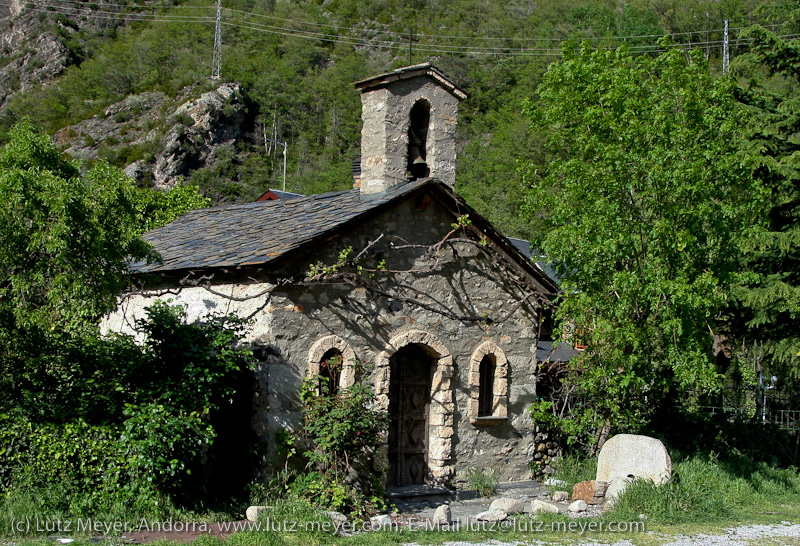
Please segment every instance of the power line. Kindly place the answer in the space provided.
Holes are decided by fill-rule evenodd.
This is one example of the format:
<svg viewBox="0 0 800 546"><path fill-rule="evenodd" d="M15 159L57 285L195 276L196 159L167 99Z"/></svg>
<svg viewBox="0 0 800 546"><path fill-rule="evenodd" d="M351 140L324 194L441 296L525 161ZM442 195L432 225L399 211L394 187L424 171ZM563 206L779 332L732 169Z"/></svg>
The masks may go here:
<svg viewBox="0 0 800 546"><path fill-rule="evenodd" d="M236 21L226 20L219 23L228 26L277 35L364 47L381 47L389 49L407 48L407 36L403 35L402 41L384 40L343 36L281 27L246 21ZM453 53L481 55L528 56L560 56L562 52L560 48L530 48L492 47L484 45L445 45L419 42L415 47L419 51L430 53ZM94 10L88 13L79 12L82 16L100 19L123 19L127 21L206 23L216 21L210 17L199 16L138 13L122 13L100 10ZM32 11L70 15L77 13L65 13L59 10L80 10L76 7L39 4L51 9L31 7L25 8ZM671 44L667 47L685 47L712 46L724 44L724 40L710 40L702 42L694 42ZM629 50L636 53L657 52L663 49L659 44L629 46ZM750 41L742 39L728 40L729 45L742 45ZM602 39L608 41L623 40L619 37L610 37ZM785 39L798 36L793 34L778 36ZM9 5L8 0L0 0L0 5ZM237 13L248 13L238 10L227 10ZM615 49L614 46L599 49ZM693 33L700 33L708 31L696 31Z"/></svg>
<svg viewBox="0 0 800 546"><path fill-rule="evenodd" d="M356 27L345 27L337 25L289 19L230 8L224 8L224 10L256 17L271 19L292 23L353 31L363 31L370 30L381 33L406 38L407 33L386 30L368 29L363 29ZM545 41L564 42L570 38L535 38L513 37L490 37L434 34L416 33L419 38L425 37L436 39L461 39L507 41ZM642 35L602 37L586 37L580 40L585 41L599 41L611 39L620 40L627 40L641 38L661 38L666 34L646 34ZM724 29L708 29L703 30L665 33L670 36L677 36L719 32L723 32ZM761 25L768 28L783 26L783 24ZM749 27L732 27L730 30L742 30Z"/></svg>
<svg viewBox="0 0 800 546"><path fill-rule="evenodd" d="M541 37L533 38L511 37L493 37L446 35L418 33L417 36L436 40L441 39L456 39L486 41L514 41L537 42L545 41L562 42L571 40L588 41L624 41L643 38L661 38L666 34L650 34L623 36L560 38L551 38ZM367 31L399 37L405 40L408 34L386 30L365 29L284 18L229 8L222 8L228 12L298 24L346 30L350 32L362 32ZM166 6L162 4L147 5L103 3L103 7L118 7L124 9L139 9L150 10L155 8L170 9L193 9L202 10L213 9L213 6ZM670 36L678 36L724 32L725 28L666 33ZM325 37L338 38L338 35L319 33L271 26L267 27L286 32L302 32ZM48 5L48 7L86 10L86 4L79 0L64 0L65 3L77 4L82 7L58 6ZM153 13L153 17L180 18L185 16L175 16ZM490 48L486 46L476 46L487 51L509 49L511 48ZM93 13L117 14L113 12L101 10L92 10ZM24 5L31 11L42 11L31 6L31 2ZM451 48L476 48L472 46L443 46ZM761 25L770 28L784 26L781 24ZM730 27L730 31L741 30L749 27ZM126 17L139 15L146 16L145 14L138 14L126 13ZM707 41L693 44L707 44L712 42ZM7 1L0 4L9 5ZM550 50L539 48L544 51Z"/></svg>

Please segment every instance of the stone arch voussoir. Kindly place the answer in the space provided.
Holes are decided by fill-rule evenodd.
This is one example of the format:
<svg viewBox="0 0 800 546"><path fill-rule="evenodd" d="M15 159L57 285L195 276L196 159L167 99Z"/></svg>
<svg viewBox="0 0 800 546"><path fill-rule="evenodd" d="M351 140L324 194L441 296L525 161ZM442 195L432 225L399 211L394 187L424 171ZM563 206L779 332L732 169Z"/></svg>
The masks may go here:
<svg viewBox="0 0 800 546"><path fill-rule="evenodd" d="M508 418L508 389L509 363L504 351L493 341L487 340L478 345L470 358L469 371L469 387L468 414L471 419L476 419L478 415L480 382L480 364L484 357L491 354L495 359L495 367L493 401L493 412L492 417L503 418Z"/></svg>
<svg viewBox="0 0 800 546"><path fill-rule="evenodd" d="M375 369L375 381L376 403L381 409L388 410L389 404L390 358L400 349L409 345L419 345L429 353L435 365L431 385L428 431L429 440L428 451L428 464L433 482L439 484L445 484L454 474L453 447L455 401L451 383L454 373L454 361L452 355L445 345L434 334L421 330L409 330L395 335L389 342L385 350L377 355Z"/></svg>
<svg viewBox="0 0 800 546"><path fill-rule="evenodd" d="M323 357L330 349L337 349L342 355L342 371L340 376L339 385L340 388L347 388L351 386L355 383L355 372L357 360L355 352L345 340L338 336L334 335L329 335L318 340L313 344L308 353L307 372L307 377L313 377L320 374L320 365Z"/></svg>

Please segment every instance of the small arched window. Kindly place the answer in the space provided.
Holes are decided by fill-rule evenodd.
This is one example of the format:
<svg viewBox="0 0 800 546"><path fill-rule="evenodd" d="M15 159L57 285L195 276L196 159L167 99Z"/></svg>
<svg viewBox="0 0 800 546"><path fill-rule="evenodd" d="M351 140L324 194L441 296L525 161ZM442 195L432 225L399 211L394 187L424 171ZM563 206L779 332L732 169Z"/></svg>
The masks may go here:
<svg viewBox="0 0 800 546"><path fill-rule="evenodd" d="M494 355L489 354L483 357L479 365L479 383L478 416L480 417L493 415L494 405L494 383L496 364Z"/></svg>
<svg viewBox="0 0 800 546"><path fill-rule="evenodd" d="M325 395L332 396L338 392L343 365L343 359L341 351L333 347L325 353L320 362L319 385L319 394L325 396Z"/></svg>
<svg viewBox="0 0 800 546"><path fill-rule="evenodd" d="M484 425L501 424L507 421L508 413L509 367L508 361L502 349L492 341L485 341L479 345L471 357L469 377L470 389L470 397L468 403L468 413L473 424L478 425Z"/></svg>
<svg viewBox="0 0 800 546"><path fill-rule="evenodd" d="M357 359L353 350L343 338L332 335L323 337L315 342L309 350L306 377L316 383L318 394L336 394L339 390L351 387L355 381Z"/></svg>

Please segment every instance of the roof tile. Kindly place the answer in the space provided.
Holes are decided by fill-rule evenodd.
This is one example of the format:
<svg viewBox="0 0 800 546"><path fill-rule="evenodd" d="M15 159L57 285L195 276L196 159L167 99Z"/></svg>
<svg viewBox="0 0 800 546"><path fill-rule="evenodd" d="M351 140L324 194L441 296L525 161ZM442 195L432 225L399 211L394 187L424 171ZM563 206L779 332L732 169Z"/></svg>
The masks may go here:
<svg viewBox="0 0 800 546"><path fill-rule="evenodd" d="M377 207L404 195L431 181L431 179L423 179L393 187L382 193L363 197L358 189L313 195L286 200L265 201L190 211L172 222L145 234L144 238L154 245L164 261L160 264L133 263L131 269L136 272L153 272L210 267L228 267L246 264L250 265L265 264L301 247L321 235Z"/></svg>

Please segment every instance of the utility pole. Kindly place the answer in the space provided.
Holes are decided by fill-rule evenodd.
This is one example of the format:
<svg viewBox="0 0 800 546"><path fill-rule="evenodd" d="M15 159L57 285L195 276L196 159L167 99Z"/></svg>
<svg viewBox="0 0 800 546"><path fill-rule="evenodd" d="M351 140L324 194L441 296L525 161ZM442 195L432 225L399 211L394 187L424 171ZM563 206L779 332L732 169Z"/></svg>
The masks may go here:
<svg viewBox="0 0 800 546"><path fill-rule="evenodd" d="M222 43L221 28L221 0L217 0L217 6L214 45L213 59L212 64L212 79L220 79L221 73L221 47Z"/></svg>
<svg viewBox="0 0 800 546"><path fill-rule="evenodd" d="M414 39L413 34L413 28L409 28L409 65L413 65L412 56L412 52L413 44L414 42L418 42L418 40Z"/></svg>
<svg viewBox="0 0 800 546"><path fill-rule="evenodd" d="M726 75L728 73L730 60L729 55L729 21L725 19L724 24L724 39L723 48L722 71L723 75Z"/></svg>
<svg viewBox="0 0 800 546"><path fill-rule="evenodd" d="M287 142L281 142L264 136L265 141L269 141L279 145L283 146L283 191L286 192L286 172L287 150Z"/></svg>

